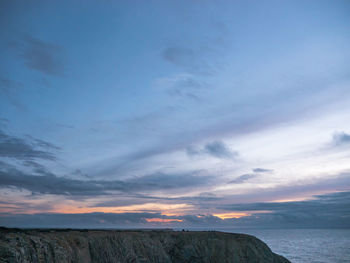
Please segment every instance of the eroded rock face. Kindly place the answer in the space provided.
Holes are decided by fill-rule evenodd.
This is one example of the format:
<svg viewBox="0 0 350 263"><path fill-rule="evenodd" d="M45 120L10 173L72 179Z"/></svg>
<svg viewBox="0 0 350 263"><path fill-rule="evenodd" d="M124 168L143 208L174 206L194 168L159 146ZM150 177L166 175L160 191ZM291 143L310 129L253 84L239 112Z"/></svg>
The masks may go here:
<svg viewBox="0 0 350 263"><path fill-rule="evenodd" d="M93 262L109 263L138 262L174 262L178 263L185 262L197 263L213 262L222 263L227 262L268 263L288 263L288 260L272 252L267 245L255 237L247 235L218 232L205 232L149 231L79 230L28 230L0 229L0 262L34 262L57 262L61 263L68 262L80 262L84 263Z"/></svg>

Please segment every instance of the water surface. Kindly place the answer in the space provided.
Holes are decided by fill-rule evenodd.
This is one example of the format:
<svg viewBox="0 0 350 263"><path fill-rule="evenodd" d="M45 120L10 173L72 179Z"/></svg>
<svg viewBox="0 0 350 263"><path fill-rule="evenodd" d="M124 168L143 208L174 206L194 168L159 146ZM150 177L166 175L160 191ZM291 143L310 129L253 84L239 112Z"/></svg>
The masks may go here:
<svg viewBox="0 0 350 263"><path fill-rule="evenodd" d="M217 229L221 231L236 233L243 233L253 235L265 242L270 247L272 251L285 257L294 263L350 263L350 229Z"/></svg>

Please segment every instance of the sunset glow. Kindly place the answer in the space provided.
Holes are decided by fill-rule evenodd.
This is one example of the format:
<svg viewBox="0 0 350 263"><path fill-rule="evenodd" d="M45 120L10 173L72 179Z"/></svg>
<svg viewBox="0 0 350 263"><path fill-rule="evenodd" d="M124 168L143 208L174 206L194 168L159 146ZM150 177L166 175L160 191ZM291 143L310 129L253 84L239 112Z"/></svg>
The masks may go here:
<svg viewBox="0 0 350 263"><path fill-rule="evenodd" d="M217 214L213 214L213 215L222 219L238 218L245 217L243 216L248 216L251 214L245 213L236 212L232 213L227 213Z"/></svg>
<svg viewBox="0 0 350 263"><path fill-rule="evenodd" d="M134 212L132 213L151 212L163 212L166 214L172 215L171 212L179 212L184 211L191 208L191 206L186 204L166 204L148 203L144 203L146 204L136 205L125 206L113 207L79 207L71 205L72 206L67 206L63 205L57 206L58 207L50 212L70 214L73 213L89 213L93 212L112 213L118 213L116 214Z"/></svg>

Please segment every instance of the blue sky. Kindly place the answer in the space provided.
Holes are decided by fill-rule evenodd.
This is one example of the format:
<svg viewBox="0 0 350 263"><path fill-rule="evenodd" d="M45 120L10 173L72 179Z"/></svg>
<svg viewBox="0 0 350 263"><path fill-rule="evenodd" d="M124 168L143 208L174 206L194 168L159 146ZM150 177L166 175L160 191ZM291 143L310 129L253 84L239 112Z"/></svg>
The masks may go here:
<svg viewBox="0 0 350 263"><path fill-rule="evenodd" d="M0 24L2 35L0 41L0 209L5 225L17 218L19 227L29 221L27 217L49 213L58 216L80 214L90 216L123 215L134 218L133 223L150 226L154 224L229 224L259 224L257 214L261 218L277 216L281 212L266 204L286 205L286 215L295 215L295 203L319 206L326 197L339 202L350 189L350 67L350 5L348 1L61 1L2 1L0 8ZM334 220L324 220L323 226L345 226L341 218L350 216L345 198L334 213ZM125 221L119 221L114 226L131 226ZM86 219L87 226L94 224Z"/></svg>

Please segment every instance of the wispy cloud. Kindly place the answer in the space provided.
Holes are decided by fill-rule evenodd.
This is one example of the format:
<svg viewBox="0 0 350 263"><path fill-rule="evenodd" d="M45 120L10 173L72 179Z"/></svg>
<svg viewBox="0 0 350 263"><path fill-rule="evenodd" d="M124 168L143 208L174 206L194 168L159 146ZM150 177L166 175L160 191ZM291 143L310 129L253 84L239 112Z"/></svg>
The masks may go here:
<svg viewBox="0 0 350 263"><path fill-rule="evenodd" d="M4 157L13 158L20 160L30 160L37 159L52 160L56 160L56 156L51 152L47 150L58 150L59 148L50 143L30 137L28 140L7 134L0 130L0 157Z"/></svg>
<svg viewBox="0 0 350 263"><path fill-rule="evenodd" d="M218 158L230 158L234 157L238 155L238 153L234 151L232 151L221 141L215 141L205 145L205 148L204 148L207 153Z"/></svg>
<svg viewBox="0 0 350 263"><path fill-rule="evenodd" d="M194 76L190 74L179 74L171 77L162 78L156 79L155 85L160 89L164 89L170 96L177 97L188 98L196 100L200 100L200 94L207 85L205 82L199 80Z"/></svg>
<svg viewBox="0 0 350 263"><path fill-rule="evenodd" d="M199 65L197 65L197 60L196 55L194 50L189 48L184 47L180 47L172 46L174 47L169 47L165 49L164 48L163 55L162 53L164 59L178 66L185 67L186 69L191 68L195 68Z"/></svg>
<svg viewBox="0 0 350 263"><path fill-rule="evenodd" d="M251 170L255 173L270 173L274 171L275 170L270 169L260 168L254 168Z"/></svg>
<svg viewBox="0 0 350 263"><path fill-rule="evenodd" d="M19 189L25 189L35 193L45 194L87 196L109 195L115 192L134 193L140 192L159 191L181 191L181 189L195 188L201 186L206 185L214 179L210 176L204 175L199 170L198 172L170 174L158 173L136 177L125 180L87 180L75 179L67 177L60 177L48 171L42 166L34 162L28 163L33 168L36 175L26 173L4 162L0 162L0 187L15 187Z"/></svg>
<svg viewBox="0 0 350 263"><path fill-rule="evenodd" d="M164 60L180 68L186 72L204 76L212 76L222 70L226 58L224 54L228 54L228 47L229 39L227 33L228 28L225 23L218 21L214 22L210 20L207 26L211 29L210 33L195 32L195 36L191 36L185 41L174 40L174 44L163 49L162 56ZM191 41L192 38L195 38L195 41ZM207 20L206 16L205 20Z"/></svg>
<svg viewBox="0 0 350 263"><path fill-rule="evenodd" d="M339 146L350 145L350 134L343 132L337 132L333 134L332 141L333 146Z"/></svg>
<svg viewBox="0 0 350 263"><path fill-rule="evenodd" d="M95 203L90 207L111 207L131 205L137 204L154 203L154 202L162 204L162 203L167 204L173 204L184 203L191 206L195 207L199 205L203 205L205 203L209 203L217 205L220 201L224 199L224 198L216 196L210 193L203 193L198 195L190 196L171 197L167 196L157 196L150 194L141 194L137 193L127 194L123 193L118 195L113 195L110 200Z"/></svg>
<svg viewBox="0 0 350 263"><path fill-rule="evenodd" d="M321 193L336 191L350 191L350 175L349 171L345 171L338 174L332 175L323 175L323 177L317 178L307 179L301 180L294 182L290 182L287 184L278 184L271 187L265 188L255 187L253 191L249 191L245 193L235 194L226 194L225 197L226 199L235 200L236 203L250 203L256 200L260 200L266 202L272 202L278 200L290 200L297 199L301 197L309 197L314 194Z"/></svg>
<svg viewBox="0 0 350 263"><path fill-rule="evenodd" d="M240 176L233 180L228 183L230 184L240 184L244 183L249 180L258 176L258 174L244 174Z"/></svg>
<svg viewBox="0 0 350 263"><path fill-rule="evenodd" d="M204 145L204 147L200 149L198 149L192 146L187 147L186 150L187 154L191 156L196 155L202 155L204 154L221 159L229 159L234 158L238 156L238 152L231 150L224 142L217 140L216 141L210 142Z"/></svg>
<svg viewBox="0 0 350 263"><path fill-rule="evenodd" d="M270 169L259 168L255 168L251 170L253 171L253 173L249 173L239 176L233 180L229 181L228 184L241 184L246 182L252 179L260 176L265 173L271 173L274 171Z"/></svg>
<svg viewBox="0 0 350 263"><path fill-rule="evenodd" d="M25 66L29 69L38 71L46 75L63 76L64 72L64 65L62 61L62 56L63 48L59 45L47 42L33 36L26 34L16 42L12 43L12 47L16 49L23 60Z"/></svg>
<svg viewBox="0 0 350 263"><path fill-rule="evenodd" d="M168 62L174 65L188 73L195 74L201 76L211 76L218 72L218 69L222 67L222 57L218 55L217 45L211 40L205 39L206 42L201 46L194 47L176 46L171 46L164 49L162 55L163 59ZM221 57L221 59L217 58Z"/></svg>

